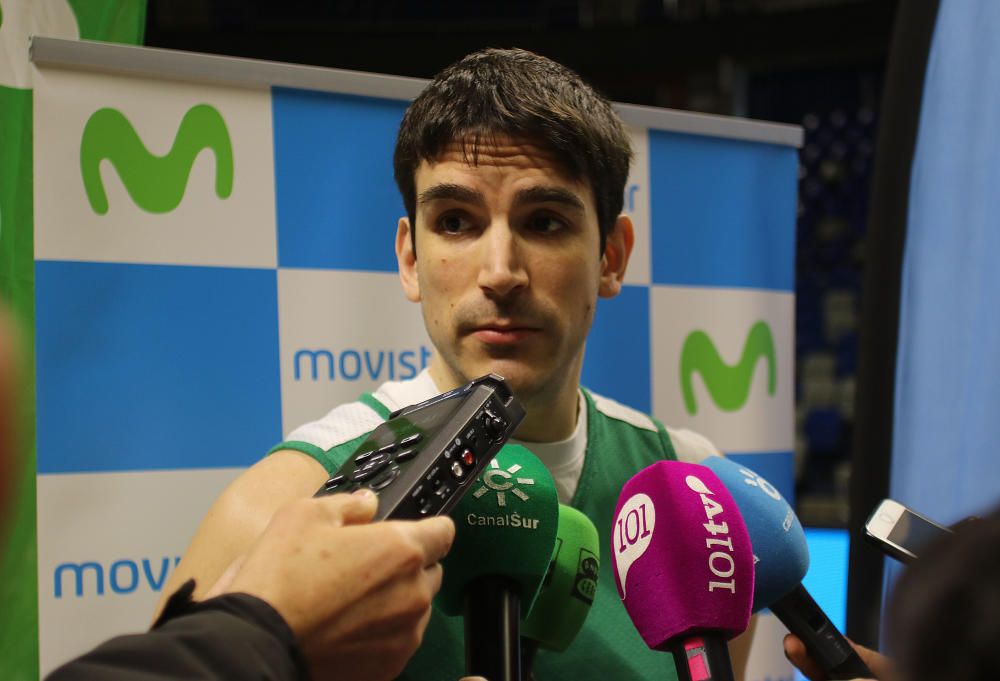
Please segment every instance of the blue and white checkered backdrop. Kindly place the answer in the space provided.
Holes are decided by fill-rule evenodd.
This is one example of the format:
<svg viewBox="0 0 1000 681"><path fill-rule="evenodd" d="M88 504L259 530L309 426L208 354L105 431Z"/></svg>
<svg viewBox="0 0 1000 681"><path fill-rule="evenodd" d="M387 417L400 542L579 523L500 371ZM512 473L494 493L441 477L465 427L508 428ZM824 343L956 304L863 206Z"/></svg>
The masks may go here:
<svg viewBox="0 0 1000 681"><path fill-rule="evenodd" d="M389 379L407 379L427 364L431 350L418 307L404 300L392 251L396 222L404 210L392 180L391 157L397 126L420 81L122 47L37 40L34 102L37 356L39 600L42 672L114 633L146 627L160 589L209 505L225 485L294 427ZM791 497L793 430L793 280L798 128L621 105L637 154L625 201L637 228L636 249L621 297L601 302L587 348L583 382L598 392L652 413L670 425L698 429L729 454L740 455Z"/></svg>

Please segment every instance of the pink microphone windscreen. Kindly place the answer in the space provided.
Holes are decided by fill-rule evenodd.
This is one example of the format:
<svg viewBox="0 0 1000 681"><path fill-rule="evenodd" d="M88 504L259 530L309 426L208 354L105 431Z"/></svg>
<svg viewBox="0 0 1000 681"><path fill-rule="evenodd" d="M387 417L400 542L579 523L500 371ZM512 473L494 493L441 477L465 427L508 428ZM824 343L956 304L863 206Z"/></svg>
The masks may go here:
<svg viewBox="0 0 1000 681"><path fill-rule="evenodd" d="M713 632L730 638L746 630L751 612L754 584L753 556L747 528L731 495L713 471L702 465L663 460L640 471L624 485L617 504L612 531L612 567L620 595L637 630L650 648L666 650L672 640L690 635Z"/></svg>

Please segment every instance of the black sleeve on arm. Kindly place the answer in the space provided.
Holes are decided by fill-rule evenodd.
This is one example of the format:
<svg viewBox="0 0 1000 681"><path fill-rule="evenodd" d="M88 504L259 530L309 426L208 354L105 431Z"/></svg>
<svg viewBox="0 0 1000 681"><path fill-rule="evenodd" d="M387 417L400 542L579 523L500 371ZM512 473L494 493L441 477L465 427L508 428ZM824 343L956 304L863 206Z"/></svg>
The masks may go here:
<svg viewBox="0 0 1000 681"><path fill-rule="evenodd" d="M52 672L45 681L127 680L132 681L209 681L228 680L279 681L308 679L307 667L291 631L281 616L266 602L246 594L229 594L196 603L191 600L195 582L189 579L169 600L162 614L148 633L116 637Z"/></svg>

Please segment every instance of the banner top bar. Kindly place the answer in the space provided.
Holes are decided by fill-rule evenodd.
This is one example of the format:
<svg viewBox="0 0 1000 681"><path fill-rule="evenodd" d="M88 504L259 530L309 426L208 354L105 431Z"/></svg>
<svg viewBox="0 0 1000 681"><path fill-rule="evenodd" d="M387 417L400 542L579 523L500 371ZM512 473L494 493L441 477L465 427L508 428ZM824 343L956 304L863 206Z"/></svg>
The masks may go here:
<svg viewBox="0 0 1000 681"><path fill-rule="evenodd" d="M172 79L250 88L288 87L391 99L414 99L429 81L424 79L173 50L80 40L72 40L34 36L30 45L30 59L37 66L109 73L136 77ZM686 112L662 108L615 103L615 108L628 124L662 130L797 147L802 147L803 131L801 126L758 121L727 116Z"/></svg>

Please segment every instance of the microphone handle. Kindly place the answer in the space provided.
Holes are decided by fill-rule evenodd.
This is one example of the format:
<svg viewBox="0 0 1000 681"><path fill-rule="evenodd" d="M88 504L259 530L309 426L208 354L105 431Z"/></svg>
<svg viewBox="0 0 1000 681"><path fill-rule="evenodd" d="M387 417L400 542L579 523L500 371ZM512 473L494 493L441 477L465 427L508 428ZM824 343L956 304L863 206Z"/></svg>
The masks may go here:
<svg viewBox="0 0 1000 681"><path fill-rule="evenodd" d="M464 606L464 624L466 667L466 675L484 677L490 681L521 681L520 630L520 602L519 593L513 582L507 578L499 576L484 576L474 580L466 587Z"/></svg>
<svg viewBox="0 0 1000 681"><path fill-rule="evenodd" d="M679 681L735 681L727 641L721 634L705 633L673 642L668 649L673 655Z"/></svg>
<svg viewBox="0 0 1000 681"><path fill-rule="evenodd" d="M534 661L539 647L538 642L532 639L521 637L521 659L522 677L524 681L535 681L533 667Z"/></svg>
<svg viewBox="0 0 1000 681"><path fill-rule="evenodd" d="M800 584L788 594L784 596L770 606L770 610L775 614L788 630L802 640L808 652L830 679L874 678L874 674L868 668L847 640L837 629L804 587Z"/></svg>

